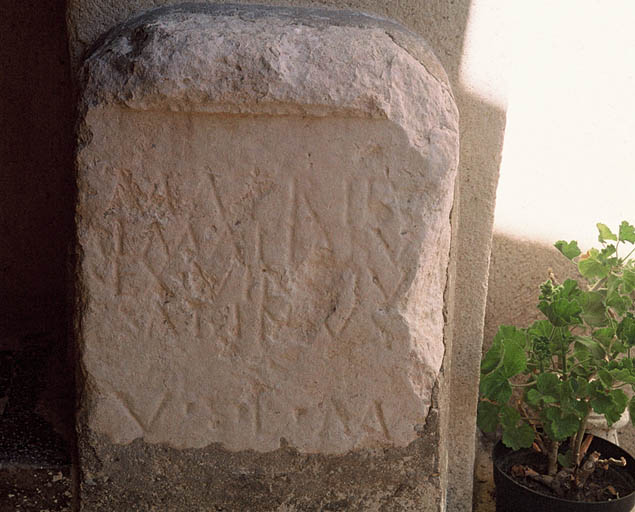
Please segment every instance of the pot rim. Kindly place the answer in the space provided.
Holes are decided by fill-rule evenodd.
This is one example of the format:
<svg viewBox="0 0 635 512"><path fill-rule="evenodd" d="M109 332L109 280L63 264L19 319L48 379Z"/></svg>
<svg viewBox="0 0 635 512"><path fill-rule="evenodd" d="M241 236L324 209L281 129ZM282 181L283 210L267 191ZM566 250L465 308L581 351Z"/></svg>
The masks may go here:
<svg viewBox="0 0 635 512"><path fill-rule="evenodd" d="M521 450L513 450L507 447L499 440L494 446L492 453L493 470L515 485L521 487L529 492L537 494L542 497L562 502L574 504L594 504L592 505L612 504L627 499L632 498L635 493L635 481L633 486L633 490L630 493L611 500L599 501L589 501L571 500L554 496L540 492L525 486L509 476L505 471L501 469L497 463L507 453L515 452ZM600 444L607 443L621 451L627 460L627 467L634 475L635 480L635 458L623 448L605 439L594 436L594 443L597 439Z"/></svg>

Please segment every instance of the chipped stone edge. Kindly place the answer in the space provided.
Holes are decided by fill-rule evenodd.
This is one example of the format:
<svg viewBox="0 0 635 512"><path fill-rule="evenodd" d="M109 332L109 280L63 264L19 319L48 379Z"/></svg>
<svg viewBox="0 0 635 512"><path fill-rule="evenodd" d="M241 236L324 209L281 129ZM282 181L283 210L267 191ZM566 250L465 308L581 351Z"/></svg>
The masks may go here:
<svg viewBox="0 0 635 512"><path fill-rule="evenodd" d="M201 91L194 95L196 102L177 97L145 95L139 81L132 80L134 65L126 67L128 73L116 73L117 46L127 35L159 21L163 16L176 15L184 16L195 15L234 17L245 23L268 17L315 29L329 26L354 28L385 33L385 45L393 45L392 51L405 57L398 64L413 68L422 67L419 71L433 77L446 98L445 123L441 123L442 136L455 139L456 152L450 160L454 163L445 171L447 180L454 181L458 164L458 112L447 76L441 65L422 38L393 21L354 12L304 8L224 4L195 4L189 3L155 9L119 25L97 40L80 71L80 82L82 90L78 131L78 152L90 139L90 129L86 121L86 114L89 110L116 106L137 110L159 110L247 115L295 115L320 117L330 115L388 120L403 128L406 133L416 133L416 138L409 137L415 149L421 147L420 140L430 140L430 128L417 123L422 107L416 100L419 96L416 90L407 96L399 96L400 101L395 101L391 88L381 91L370 91L353 82L342 84L350 90L346 97L357 99L348 103L340 101L328 94L328 82L320 84L302 98L285 96L285 87L276 88L268 97L256 98L249 102L243 97L235 102L215 102L214 98ZM93 394L89 376L81 371L82 398L89 401ZM446 209L449 220L452 198L439 208ZM149 73L152 79L172 79ZM200 69L189 69L193 74L206 73ZM76 317L76 322L81 322L81 312ZM157 81L147 89L160 86ZM81 334L81 326L76 325L77 332ZM79 303L76 310L81 311L83 306ZM361 61L360 66L369 64ZM191 84L195 89L199 84ZM84 402L83 412L87 410Z"/></svg>

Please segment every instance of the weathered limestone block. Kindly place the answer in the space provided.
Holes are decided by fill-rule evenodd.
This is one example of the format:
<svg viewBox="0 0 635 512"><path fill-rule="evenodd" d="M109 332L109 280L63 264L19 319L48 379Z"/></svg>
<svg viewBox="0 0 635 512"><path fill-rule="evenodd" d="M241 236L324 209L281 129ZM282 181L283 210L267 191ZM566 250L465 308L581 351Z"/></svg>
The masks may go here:
<svg viewBox="0 0 635 512"><path fill-rule="evenodd" d="M197 5L155 10L105 35L84 64L78 159L78 238L80 248L78 334L84 380L80 444L86 481L103 471L107 444L163 443L171 451L214 446L210 455L246 451L343 456L377 449L396 450L392 465L421 439L428 417L444 353L442 309L450 238L449 219L458 154L457 111L443 70L421 40L391 22L356 14L303 9ZM402 506L422 500L429 475L421 475ZM443 500L438 484L426 499L440 508ZM373 490L369 481L367 491L388 503L390 492ZM439 461L434 449L429 458L432 472ZM234 502L227 502L228 510L248 510ZM391 489L399 487L399 476L391 475Z"/></svg>

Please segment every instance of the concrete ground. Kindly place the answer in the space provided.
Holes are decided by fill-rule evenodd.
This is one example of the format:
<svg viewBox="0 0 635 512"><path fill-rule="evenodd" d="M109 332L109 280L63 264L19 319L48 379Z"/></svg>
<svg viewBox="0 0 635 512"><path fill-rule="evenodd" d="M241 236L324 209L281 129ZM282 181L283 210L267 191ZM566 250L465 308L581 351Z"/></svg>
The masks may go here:
<svg viewBox="0 0 635 512"><path fill-rule="evenodd" d="M72 512L72 497L70 469L67 465L61 468L36 469L32 468L16 468L0 469L0 512Z"/></svg>
<svg viewBox="0 0 635 512"><path fill-rule="evenodd" d="M476 455L474 477L473 512L495 512L494 488L491 453L494 443L494 441L483 436L477 433Z"/></svg>
<svg viewBox="0 0 635 512"><path fill-rule="evenodd" d="M70 512L72 499L70 451L71 435L69 421L62 421L69 413L64 411L72 402L72 392L69 399L68 386L59 385L60 378L48 378L50 371L59 375L62 371L56 363L59 355L52 335L34 334L17 339L7 338L0 339L0 512Z"/></svg>

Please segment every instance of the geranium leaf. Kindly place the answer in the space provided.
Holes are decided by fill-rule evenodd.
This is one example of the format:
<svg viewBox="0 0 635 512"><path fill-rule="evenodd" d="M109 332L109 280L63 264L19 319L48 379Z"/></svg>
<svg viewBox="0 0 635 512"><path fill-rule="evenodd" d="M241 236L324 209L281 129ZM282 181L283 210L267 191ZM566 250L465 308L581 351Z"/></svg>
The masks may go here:
<svg viewBox="0 0 635 512"><path fill-rule="evenodd" d="M635 426L635 397L632 397L630 400L628 405L629 413L631 419L631 423Z"/></svg>
<svg viewBox="0 0 635 512"><path fill-rule="evenodd" d="M622 241L627 241L635 244L635 227L631 225L626 221L624 221L620 224L619 231L619 239Z"/></svg>
<svg viewBox="0 0 635 512"><path fill-rule="evenodd" d="M525 352L522 346L521 346L514 340L507 340L504 345L503 364L503 369L505 377L509 378L519 374L525 370L527 366L527 361Z"/></svg>
<svg viewBox="0 0 635 512"><path fill-rule="evenodd" d="M580 255L581 252L576 241L567 242L563 240L555 242L554 246L566 257L571 260Z"/></svg>
<svg viewBox="0 0 635 512"><path fill-rule="evenodd" d="M493 432L499 424L499 413L500 407L497 405L488 401L482 401L479 402L477 410L477 424L479 428L485 432Z"/></svg>
<svg viewBox="0 0 635 512"><path fill-rule="evenodd" d="M578 263L578 268L581 274L588 279L601 278L599 279L606 277L608 274L608 268L604 265L596 258L587 258L585 259L581 259Z"/></svg>
<svg viewBox="0 0 635 512"><path fill-rule="evenodd" d="M550 319L554 325L561 326L577 323L582 323L579 319L582 309L576 301L570 301L563 298L555 301L552 305Z"/></svg>
<svg viewBox="0 0 635 512"><path fill-rule="evenodd" d="M590 402L591 406L596 413L601 414L605 414L610 408L612 404L611 398L609 396L601 394L597 394Z"/></svg>
<svg viewBox="0 0 635 512"><path fill-rule="evenodd" d="M480 394L482 397L501 404L506 403L511 398L512 390L511 386L507 379L498 371L489 374L481 378L480 385Z"/></svg>
<svg viewBox="0 0 635 512"><path fill-rule="evenodd" d="M577 432L580 422L576 415L569 413L564 413L559 409L555 407L548 407L544 412L549 421L545 422L545 428L547 431L548 435L557 441L562 441Z"/></svg>
<svg viewBox="0 0 635 512"><path fill-rule="evenodd" d="M606 354L604 348L600 344L600 343L589 337L585 336L579 336L575 338L577 343L581 344L587 349L588 349L593 356L598 359L603 359Z"/></svg>
<svg viewBox="0 0 635 512"><path fill-rule="evenodd" d="M626 268L628 269L624 269L622 279L622 290L624 294L629 294L635 290L635 270Z"/></svg>
<svg viewBox="0 0 635 512"><path fill-rule="evenodd" d="M523 424L511 426L507 428L503 428L503 433L502 440L505 445L513 450L518 450L524 448L530 448L534 441L535 436L533 430L526 422L521 423Z"/></svg>
<svg viewBox="0 0 635 512"><path fill-rule="evenodd" d="M539 405L540 400L542 397L542 395L537 389L533 388L529 389L526 395L526 399L529 404L533 406L535 406Z"/></svg>
<svg viewBox="0 0 635 512"><path fill-rule="evenodd" d="M559 377L553 373L543 373L537 376L537 387L543 394L551 392L557 394L559 389L560 381Z"/></svg>
<svg viewBox="0 0 635 512"><path fill-rule="evenodd" d="M483 358L481 365L481 374L485 375L491 372L497 368L501 362L502 358L503 351L501 343L495 340L494 343L487 352Z"/></svg>
<svg viewBox="0 0 635 512"><path fill-rule="evenodd" d="M635 345L635 317L629 313L622 319L617 328L617 336L622 340L629 346Z"/></svg>
<svg viewBox="0 0 635 512"><path fill-rule="evenodd" d="M589 325L595 327L603 326L607 324L606 309L603 297L599 292L583 292L578 299L582 310L581 318Z"/></svg>
<svg viewBox="0 0 635 512"><path fill-rule="evenodd" d="M601 223L597 223L596 225L598 229L599 233L598 239L602 244L607 240L612 240L617 241L617 236L611 232L607 225Z"/></svg>

